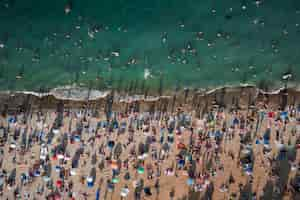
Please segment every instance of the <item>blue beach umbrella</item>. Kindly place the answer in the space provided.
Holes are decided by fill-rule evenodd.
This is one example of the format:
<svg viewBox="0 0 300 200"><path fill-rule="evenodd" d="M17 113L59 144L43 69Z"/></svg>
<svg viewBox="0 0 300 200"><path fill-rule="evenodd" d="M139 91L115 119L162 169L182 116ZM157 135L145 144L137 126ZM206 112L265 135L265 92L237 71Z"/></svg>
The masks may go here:
<svg viewBox="0 0 300 200"><path fill-rule="evenodd" d="M185 165L185 161L186 160L182 159L178 161L178 165L182 167Z"/></svg>
<svg viewBox="0 0 300 200"><path fill-rule="evenodd" d="M109 149L113 149L113 148L115 144L115 142L111 140L112 141L109 141L107 145Z"/></svg>
<svg viewBox="0 0 300 200"><path fill-rule="evenodd" d="M282 119L286 119L288 116L288 112L287 111L283 111L283 113L282 111L280 115Z"/></svg>
<svg viewBox="0 0 300 200"><path fill-rule="evenodd" d="M10 117L8 121L10 122L8 123L15 123L16 122L16 118L14 117Z"/></svg>
<svg viewBox="0 0 300 200"><path fill-rule="evenodd" d="M80 142L80 138L81 139L79 135L75 135L74 138L75 142Z"/></svg>
<svg viewBox="0 0 300 200"><path fill-rule="evenodd" d="M39 170L36 170L34 173L35 178L36 177L39 177L41 174Z"/></svg>
<svg viewBox="0 0 300 200"><path fill-rule="evenodd" d="M236 118L234 118L233 123L233 125L235 125L239 124L239 120Z"/></svg>
<svg viewBox="0 0 300 200"><path fill-rule="evenodd" d="M187 183L188 186L190 186L194 184L194 179L190 178L188 178Z"/></svg>
<svg viewBox="0 0 300 200"><path fill-rule="evenodd" d="M56 172L60 172L61 168L60 166L55 166L55 170Z"/></svg>
<svg viewBox="0 0 300 200"><path fill-rule="evenodd" d="M269 140L264 139L263 142L264 144L268 145L269 144Z"/></svg>
<svg viewBox="0 0 300 200"><path fill-rule="evenodd" d="M220 137L222 136L222 132L221 134L220 130L217 130L215 133L215 137L219 138Z"/></svg>
<svg viewBox="0 0 300 200"><path fill-rule="evenodd" d="M87 184L88 188L90 188L94 186L94 179L92 177L88 177L87 180Z"/></svg>

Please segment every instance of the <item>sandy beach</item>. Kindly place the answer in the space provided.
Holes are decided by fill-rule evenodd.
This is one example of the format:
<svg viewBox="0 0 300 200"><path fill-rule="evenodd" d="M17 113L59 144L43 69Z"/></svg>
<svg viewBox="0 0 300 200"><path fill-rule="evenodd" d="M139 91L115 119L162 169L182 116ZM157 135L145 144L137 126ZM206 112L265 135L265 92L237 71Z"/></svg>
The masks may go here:
<svg viewBox="0 0 300 200"><path fill-rule="evenodd" d="M174 112L146 111L134 112L134 107L130 106L126 112L119 110L112 110L108 116L106 112L89 109L48 109L32 110L14 115L8 114L1 117L2 144L1 149L1 177L2 199L107 199L235 199L267 199L271 196L275 199L297 199L298 192L293 189L292 183L299 170L299 122L300 110L296 107L288 107L282 112L274 106L260 103L250 109L225 109L215 105L210 107L199 117L196 110L192 110L187 106L176 106ZM272 185L271 191L266 185Z"/></svg>

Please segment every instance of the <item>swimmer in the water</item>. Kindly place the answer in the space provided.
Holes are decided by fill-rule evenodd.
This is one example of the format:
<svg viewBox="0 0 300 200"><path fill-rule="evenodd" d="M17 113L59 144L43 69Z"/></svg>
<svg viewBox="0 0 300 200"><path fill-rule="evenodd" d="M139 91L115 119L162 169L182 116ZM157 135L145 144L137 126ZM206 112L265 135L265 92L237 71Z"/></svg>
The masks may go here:
<svg viewBox="0 0 300 200"><path fill-rule="evenodd" d="M167 41L168 36L167 32L164 32L162 35L161 39L163 44L165 44Z"/></svg>
<svg viewBox="0 0 300 200"><path fill-rule="evenodd" d="M72 1L70 0L68 0L65 6L64 10L65 14L70 14L70 13L72 9Z"/></svg>

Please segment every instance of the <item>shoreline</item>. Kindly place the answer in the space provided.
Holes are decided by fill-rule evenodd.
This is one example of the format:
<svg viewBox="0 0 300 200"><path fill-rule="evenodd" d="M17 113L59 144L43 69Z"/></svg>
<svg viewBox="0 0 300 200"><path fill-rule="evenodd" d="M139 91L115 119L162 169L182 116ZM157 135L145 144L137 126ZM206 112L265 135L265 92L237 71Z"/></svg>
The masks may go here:
<svg viewBox="0 0 300 200"><path fill-rule="evenodd" d="M102 91L74 86L67 86L55 88L48 92L42 93L30 91L0 91L0 101L2 104L0 108L1 111L15 107L30 105L32 109L39 108L56 108L59 103L63 103L66 107L73 108L82 108L87 106L91 106L97 108L104 108L110 99L112 103L112 109L117 108L121 105L140 104L145 104L147 108L141 110L150 109L149 105L153 107L153 105L160 109L165 106L167 111L169 107L176 107L184 105L198 108L204 105L209 107L217 105L223 107L237 105L245 107L258 104L258 102L267 101L275 106L286 106L291 105L295 106L300 103L300 88L295 86L290 85L285 88L283 87L266 91L259 88L255 85L247 84L242 84L238 86L222 86L210 89L209 88L203 89L201 88L195 89L186 88L175 91L167 90L159 95L158 92L145 91L142 95L141 93L135 94L130 92L110 90Z"/></svg>

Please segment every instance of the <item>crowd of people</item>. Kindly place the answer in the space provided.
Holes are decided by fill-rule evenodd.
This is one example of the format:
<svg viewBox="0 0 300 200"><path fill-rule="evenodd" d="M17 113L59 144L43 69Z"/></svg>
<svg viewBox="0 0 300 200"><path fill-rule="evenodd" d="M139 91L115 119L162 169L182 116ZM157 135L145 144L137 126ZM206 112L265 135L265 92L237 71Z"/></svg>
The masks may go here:
<svg viewBox="0 0 300 200"><path fill-rule="evenodd" d="M19 113L14 115L2 115L0 123L0 168L0 185L1 199L136 199L252 199L291 199L296 198L300 190L299 156L300 138L300 108L290 107L283 111L266 106L250 108L243 110L235 108L227 109L215 106L198 118L194 112L188 112L184 107L180 107L173 113L164 113L159 111L149 112L121 112L99 113L92 110L66 110L61 113L49 110Z"/></svg>

